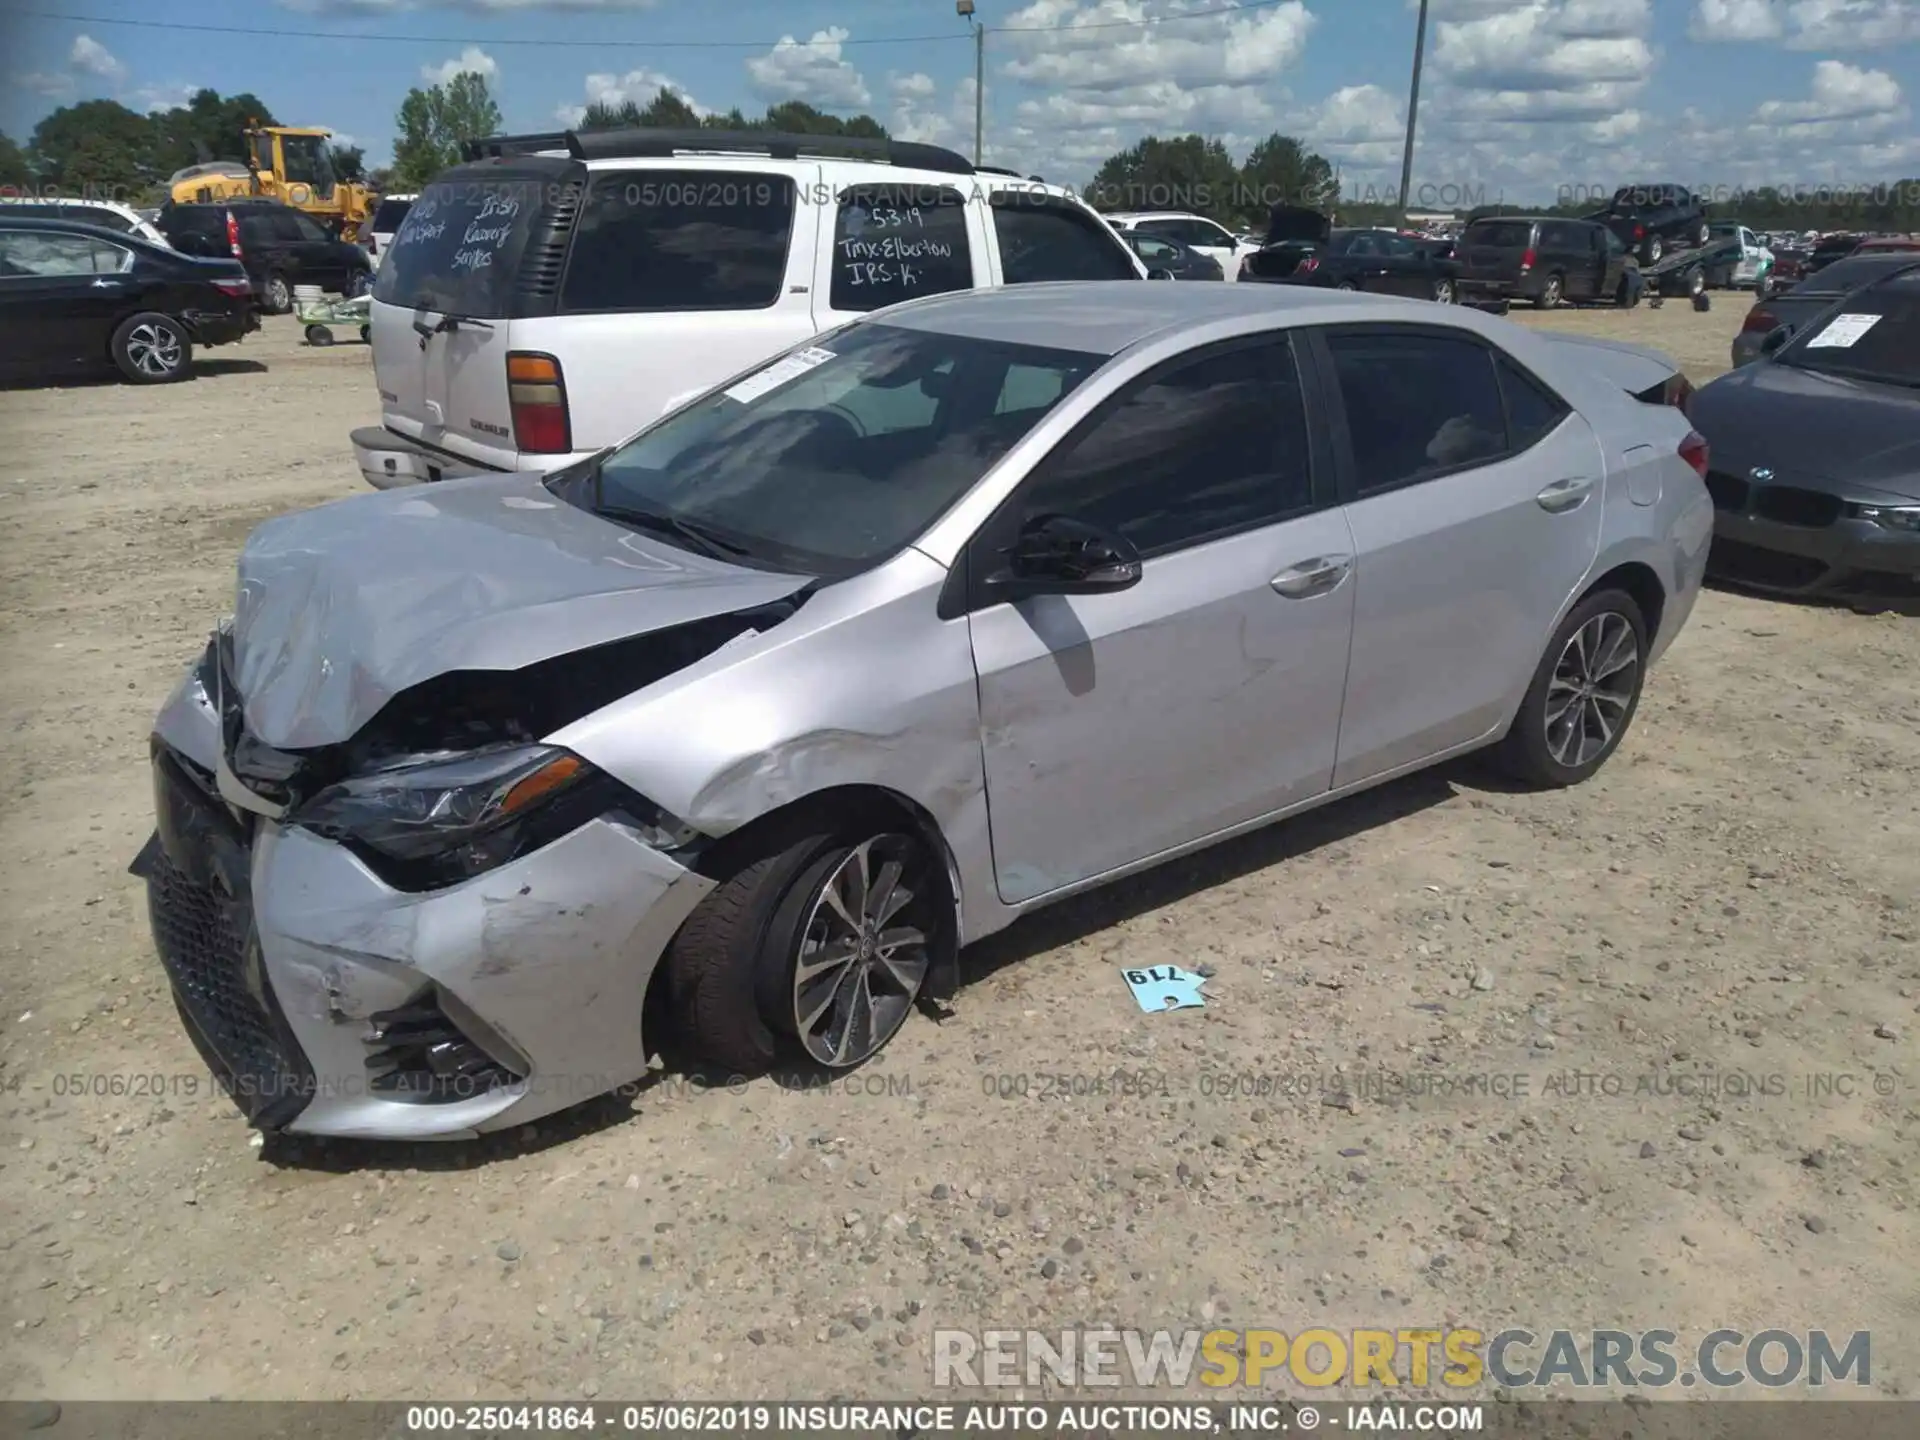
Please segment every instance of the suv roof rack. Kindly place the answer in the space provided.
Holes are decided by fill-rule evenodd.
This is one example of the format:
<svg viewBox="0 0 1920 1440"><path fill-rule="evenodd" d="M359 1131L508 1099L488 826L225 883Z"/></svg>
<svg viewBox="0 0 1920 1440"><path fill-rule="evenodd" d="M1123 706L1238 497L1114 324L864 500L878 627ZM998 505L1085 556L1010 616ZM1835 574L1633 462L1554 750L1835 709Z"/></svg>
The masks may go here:
<svg viewBox="0 0 1920 1440"><path fill-rule="evenodd" d="M569 131L527 133L519 135L496 135L469 139L462 142L462 160L469 161L545 151L565 150L568 146Z"/></svg>
<svg viewBox="0 0 1920 1440"><path fill-rule="evenodd" d="M631 127L609 130L569 132L559 139L576 159L666 157L681 153L724 153L759 154L778 159L794 159L803 154L822 157L860 159L956 174L974 174L976 168L960 154L944 147L921 143L853 137L692 129L679 130L644 127Z"/></svg>

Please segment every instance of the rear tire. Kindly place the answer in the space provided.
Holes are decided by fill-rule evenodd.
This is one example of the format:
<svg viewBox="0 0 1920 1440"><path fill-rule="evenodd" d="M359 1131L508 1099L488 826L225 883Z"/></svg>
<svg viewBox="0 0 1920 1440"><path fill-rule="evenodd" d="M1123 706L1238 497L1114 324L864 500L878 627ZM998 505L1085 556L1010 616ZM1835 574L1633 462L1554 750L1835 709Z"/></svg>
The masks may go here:
<svg viewBox="0 0 1920 1440"><path fill-rule="evenodd" d="M155 312L142 312L130 317L116 329L111 342L111 354L116 366L129 381L140 385L177 382L187 377L191 370L192 346L184 327L171 316Z"/></svg>
<svg viewBox="0 0 1920 1440"><path fill-rule="evenodd" d="M284 275L276 271L266 277L263 288L263 307L271 314L288 314L293 309L293 296L291 286Z"/></svg>
<svg viewBox="0 0 1920 1440"><path fill-rule="evenodd" d="M1432 298L1435 303L1446 305L1455 304L1456 297L1453 282L1443 279L1435 283Z"/></svg>
<svg viewBox="0 0 1920 1440"><path fill-rule="evenodd" d="M1658 264L1664 256L1665 252L1664 243L1658 235L1649 235L1644 242L1642 253L1642 263L1648 265Z"/></svg>
<svg viewBox="0 0 1920 1440"><path fill-rule="evenodd" d="M849 1070L876 1055L905 1022L932 967L951 953L951 909L944 869L922 839L890 816L817 813L769 828L732 860L733 870L684 923L665 955L667 998L676 1032L699 1059L743 1075L764 1073L787 1051L824 1070ZM848 908L872 925L857 933L839 917ZM882 890L889 872L896 887Z"/></svg>
<svg viewBox="0 0 1920 1440"><path fill-rule="evenodd" d="M346 298L357 298L367 293L371 285L369 271L353 271L348 278L345 291Z"/></svg>
<svg viewBox="0 0 1920 1440"><path fill-rule="evenodd" d="M1588 780L1617 749L1637 711L1645 671L1647 647L1645 621L1637 602L1623 591L1608 589L1589 595L1574 607L1555 630L1509 731L1492 754L1497 767L1516 780L1540 788L1562 788Z"/></svg>
<svg viewBox="0 0 1920 1440"><path fill-rule="evenodd" d="M1548 276L1535 302L1537 308L1544 310L1556 308L1563 300L1564 284L1561 276L1556 273Z"/></svg>
<svg viewBox="0 0 1920 1440"><path fill-rule="evenodd" d="M1334 288L1341 291L1357 291L1359 288L1357 284L1350 280L1341 280Z"/></svg>

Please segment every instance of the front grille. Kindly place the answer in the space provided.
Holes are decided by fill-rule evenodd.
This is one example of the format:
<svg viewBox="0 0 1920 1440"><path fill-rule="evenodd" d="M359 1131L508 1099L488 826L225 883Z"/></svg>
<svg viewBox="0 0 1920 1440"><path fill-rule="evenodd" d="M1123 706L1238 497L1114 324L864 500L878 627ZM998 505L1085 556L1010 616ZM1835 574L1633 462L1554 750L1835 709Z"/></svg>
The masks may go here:
<svg viewBox="0 0 1920 1440"><path fill-rule="evenodd" d="M1744 512L1750 488L1747 481L1724 472L1710 470L1706 477L1706 485L1715 507L1720 510L1735 513Z"/></svg>
<svg viewBox="0 0 1920 1440"><path fill-rule="evenodd" d="M1807 528L1825 528L1835 523L1842 514L1843 502L1835 495L1785 486L1762 486L1755 489L1752 499L1752 511L1756 516L1779 524Z"/></svg>
<svg viewBox="0 0 1920 1440"><path fill-rule="evenodd" d="M252 1124L264 1130L281 1128L304 1109L312 1089L312 1072L273 1006L252 934L251 910L245 900L230 895L212 854L214 830L190 822L195 809L213 804L204 794L189 791L187 772L163 753L155 769L162 796L163 845L156 846L147 875L149 917L157 951L192 1039L222 1086ZM164 834L183 849L178 857L166 853Z"/></svg>
<svg viewBox="0 0 1920 1440"><path fill-rule="evenodd" d="M1768 589L1791 590L1803 589L1820 581L1829 569L1826 562L1716 537L1709 551L1708 572L1715 577L1736 584Z"/></svg>

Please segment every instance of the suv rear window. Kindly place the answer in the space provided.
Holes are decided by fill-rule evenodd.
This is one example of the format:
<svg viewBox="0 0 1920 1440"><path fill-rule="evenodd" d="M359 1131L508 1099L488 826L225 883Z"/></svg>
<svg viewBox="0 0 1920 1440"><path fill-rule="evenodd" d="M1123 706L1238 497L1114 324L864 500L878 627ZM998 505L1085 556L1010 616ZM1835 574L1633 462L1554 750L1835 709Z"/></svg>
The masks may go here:
<svg viewBox="0 0 1920 1440"><path fill-rule="evenodd" d="M162 211L160 225L164 233L171 235L223 235L226 211L219 207L191 205Z"/></svg>
<svg viewBox="0 0 1920 1440"><path fill-rule="evenodd" d="M594 177L579 218L561 294L563 311L680 311L757 309L771 307L782 294L795 209L794 183L788 177L735 171L707 172L675 169L601 173Z"/></svg>
<svg viewBox="0 0 1920 1440"><path fill-rule="evenodd" d="M991 200L993 223L1002 260L1003 282L1010 284L1056 281L1134 279L1139 275L1111 229L1097 218L1053 197L1015 193L995 193ZM1141 237L1139 244L1153 243L1150 237ZM1161 263L1179 263L1177 255Z"/></svg>
<svg viewBox="0 0 1920 1440"><path fill-rule="evenodd" d="M371 231L382 234L391 234L395 232L411 208L413 200L385 199L378 204L370 226Z"/></svg>
<svg viewBox="0 0 1920 1440"><path fill-rule="evenodd" d="M478 318L499 318L507 315L519 264L532 233L561 182L547 174L494 172L483 177L455 172L428 187L415 202L383 256L376 280L375 299L398 306Z"/></svg>
<svg viewBox="0 0 1920 1440"><path fill-rule="evenodd" d="M829 306L836 311L865 312L910 299L972 288L973 272L964 199L958 190L944 187L875 185L851 188L841 193L836 221Z"/></svg>
<svg viewBox="0 0 1920 1440"><path fill-rule="evenodd" d="M1462 240L1462 244L1519 249L1524 249L1531 243L1533 227L1530 221L1497 220L1477 222L1468 228Z"/></svg>

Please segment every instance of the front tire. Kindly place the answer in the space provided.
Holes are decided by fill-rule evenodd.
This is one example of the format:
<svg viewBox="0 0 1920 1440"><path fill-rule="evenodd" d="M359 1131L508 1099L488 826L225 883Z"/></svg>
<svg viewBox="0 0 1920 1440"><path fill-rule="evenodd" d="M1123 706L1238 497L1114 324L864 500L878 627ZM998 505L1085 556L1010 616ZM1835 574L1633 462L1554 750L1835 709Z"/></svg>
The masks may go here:
<svg viewBox="0 0 1920 1440"><path fill-rule="evenodd" d="M951 953L951 910L944 868L921 838L888 819L820 816L769 831L687 920L665 955L667 994L677 1031L698 1058L743 1075L763 1073L787 1050L824 1071L850 1070L878 1053L906 1021L935 962Z"/></svg>
<svg viewBox="0 0 1920 1440"><path fill-rule="evenodd" d="M1632 722L1641 694L1647 651L1646 623L1637 602L1623 591L1608 589L1591 594L1574 607L1555 631L1509 731L1494 754L1496 764L1511 777L1539 788L1562 788L1588 780L1614 752Z"/></svg>
<svg viewBox="0 0 1920 1440"><path fill-rule="evenodd" d="M155 312L144 312L130 317L117 328L111 342L112 358L124 377L136 384L172 383L181 380L190 373L192 354L191 340L179 322L172 317Z"/></svg>

